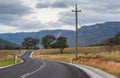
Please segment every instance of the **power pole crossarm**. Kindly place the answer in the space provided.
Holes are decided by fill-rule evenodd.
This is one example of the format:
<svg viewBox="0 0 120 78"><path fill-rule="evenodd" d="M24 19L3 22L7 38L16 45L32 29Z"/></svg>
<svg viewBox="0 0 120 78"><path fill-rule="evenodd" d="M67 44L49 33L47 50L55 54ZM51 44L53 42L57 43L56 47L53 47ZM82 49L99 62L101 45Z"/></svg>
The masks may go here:
<svg viewBox="0 0 120 78"><path fill-rule="evenodd" d="M75 52L76 56L76 61L78 58L78 12L81 12L81 10L78 10L77 5L76 3L75 8L76 9L71 11L74 12L75 12L76 16L76 54Z"/></svg>
<svg viewBox="0 0 120 78"><path fill-rule="evenodd" d="M81 10L78 10L77 5L77 3L75 6L75 10L72 10L72 12L81 12Z"/></svg>

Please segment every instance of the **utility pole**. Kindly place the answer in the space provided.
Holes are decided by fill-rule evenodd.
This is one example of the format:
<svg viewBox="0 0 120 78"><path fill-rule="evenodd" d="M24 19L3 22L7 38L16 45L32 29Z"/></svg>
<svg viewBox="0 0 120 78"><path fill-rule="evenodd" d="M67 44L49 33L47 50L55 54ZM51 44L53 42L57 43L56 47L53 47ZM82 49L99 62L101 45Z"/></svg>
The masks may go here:
<svg viewBox="0 0 120 78"><path fill-rule="evenodd" d="M81 10L78 10L77 5L76 3L75 5L75 10L72 10L72 12L75 12L76 20L76 50L75 55L76 53L75 57L77 61L78 58L78 12L81 12Z"/></svg>

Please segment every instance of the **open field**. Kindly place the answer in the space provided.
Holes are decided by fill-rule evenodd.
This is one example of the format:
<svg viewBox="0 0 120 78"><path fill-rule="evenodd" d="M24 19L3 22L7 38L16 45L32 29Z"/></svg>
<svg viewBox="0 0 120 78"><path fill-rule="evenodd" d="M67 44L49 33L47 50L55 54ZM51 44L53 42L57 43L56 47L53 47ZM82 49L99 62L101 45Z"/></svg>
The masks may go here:
<svg viewBox="0 0 120 78"><path fill-rule="evenodd" d="M21 60L19 58L17 58L15 63L15 56L16 56L23 53L25 51L23 50L19 51L21 50L0 50L0 67L3 66L9 65L17 63L21 62L19 61Z"/></svg>
<svg viewBox="0 0 120 78"><path fill-rule="evenodd" d="M62 62L73 62L79 64L83 64L99 68L112 74L115 75L120 78L120 46L116 46L115 45L113 54L112 51L111 53L108 47L103 46L101 47L97 46L94 46L90 47L85 47L79 48L79 49L78 53L79 52L78 56L79 54L79 58L78 60L74 60L75 56L75 48L67 48L64 50L64 54L60 54L59 49L50 49L44 50L46 49L36 50L33 56L35 58L47 60L50 60Z"/></svg>

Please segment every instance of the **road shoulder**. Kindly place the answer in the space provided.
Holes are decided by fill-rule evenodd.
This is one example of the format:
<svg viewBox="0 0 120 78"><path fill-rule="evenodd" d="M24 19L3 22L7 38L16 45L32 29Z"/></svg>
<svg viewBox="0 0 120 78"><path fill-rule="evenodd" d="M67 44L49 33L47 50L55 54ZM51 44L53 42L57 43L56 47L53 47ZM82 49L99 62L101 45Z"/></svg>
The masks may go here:
<svg viewBox="0 0 120 78"><path fill-rule="evenodd" d="M90 77L91 78L118 78L106 72L99 69L88 66L85 65L75 64L70 63L70 65L72 65L80 69L81 69L87 73Z"/></svg>

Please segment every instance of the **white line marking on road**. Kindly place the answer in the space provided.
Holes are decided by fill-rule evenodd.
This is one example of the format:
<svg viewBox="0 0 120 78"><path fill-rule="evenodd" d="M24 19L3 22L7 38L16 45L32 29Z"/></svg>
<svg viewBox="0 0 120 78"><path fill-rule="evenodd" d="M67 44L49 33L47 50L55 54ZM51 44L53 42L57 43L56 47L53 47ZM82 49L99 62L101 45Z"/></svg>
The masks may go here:
<svg viewBox="0 0 120 78"><path fill-rule="evenodd" d="M41 66L36 70L30 73L27 73L19 77L24 78L25 78L39 71L46 66L46 63L44 61L42 66Z"/></svg>
<svg viewBox="0 0 120 78"><path fill-rule="evenodd" d="M30 73L27 73L21 76L19 77L24 78L30 75Z"/></svg>
<svg viewBox="0 0 120 78"><path fill-rule="evenodd" d="M24 55L27 51L26 49L22 54L21 54L17 56L21 56Z"/></svg>
<svg viewBox="0 0 120 78"><path fill-rule="evenodd" d="M32 56L34 52L33 50L29 57L32 58Z"/></svg>

